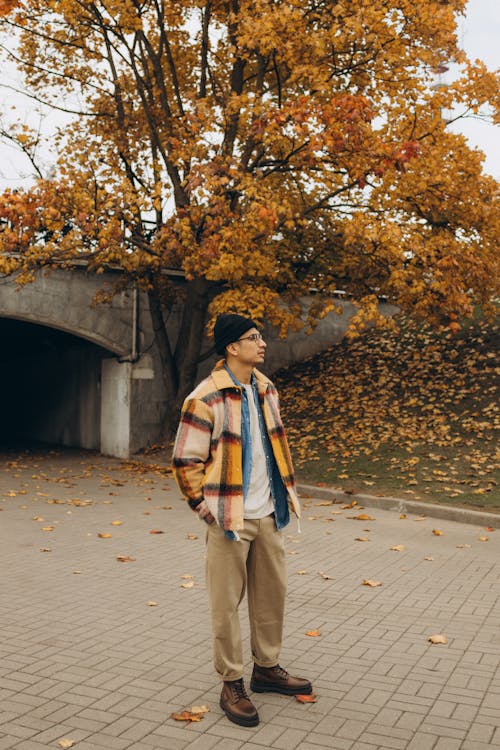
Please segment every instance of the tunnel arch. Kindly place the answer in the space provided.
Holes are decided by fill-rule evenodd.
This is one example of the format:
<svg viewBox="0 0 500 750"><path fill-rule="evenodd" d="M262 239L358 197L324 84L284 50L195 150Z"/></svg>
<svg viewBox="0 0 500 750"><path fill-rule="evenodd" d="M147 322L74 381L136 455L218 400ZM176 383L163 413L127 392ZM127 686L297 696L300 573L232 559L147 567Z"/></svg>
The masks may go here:
<svg viewBox="0 0 500 750"><path fill-rule="evenodd" d="M6 319L39 326L63 333L78 339L86 341L108 351L117 356L124 356L128 351L128 349L114 340L95 331L88 331L87 329L75 326L72 321L66 322L58 318L46 317L37 313L26 313L7 314L0 309L0 321Z"/></svg>
<svg viewBox="0 0 500 750"><path fill-rule="evenodd" d="M107 288L111 289L117 280L117 273L90 274L83 268L76 267L71 270L55 269L38 271L33 282L20 286L16 285L15 278L0 278L0 316L38 324L63 331L87 340L120 356L127 356L131 350L133 289L128 289L116 293L109 302L94 304L96 297Z"/></svg>

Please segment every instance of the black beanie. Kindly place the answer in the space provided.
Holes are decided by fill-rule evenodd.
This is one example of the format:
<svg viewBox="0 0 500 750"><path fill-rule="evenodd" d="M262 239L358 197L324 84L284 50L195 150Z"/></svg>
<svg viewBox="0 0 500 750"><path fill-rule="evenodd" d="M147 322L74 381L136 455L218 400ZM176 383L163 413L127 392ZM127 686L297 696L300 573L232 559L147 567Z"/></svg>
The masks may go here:
<svg viewBox="0 0 500 750"><path fill-rule="evenodd" d="M249 318L236 314L222 314L217 317L214 329L214 335L215 349L218 355L223 355L227 345L236 341L248 330L257 326L255 322Z"/></svg>

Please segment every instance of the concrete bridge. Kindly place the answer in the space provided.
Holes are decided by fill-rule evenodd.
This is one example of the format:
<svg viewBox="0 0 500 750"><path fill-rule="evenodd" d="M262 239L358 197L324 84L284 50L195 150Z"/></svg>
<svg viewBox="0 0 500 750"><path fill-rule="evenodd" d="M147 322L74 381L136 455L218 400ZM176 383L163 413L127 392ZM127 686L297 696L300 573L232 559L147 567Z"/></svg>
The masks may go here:
<svg viewBox="0 0 500 750"><path fill-rule="evenodd" d="M154 339L147 297L133 289L117 294L110 303L92 305L96 292L117 280L118 270L96 275L87 272L83 266L70 270L53 270L38 273L34 282L18 289L14 278L0 278L0 386L5 406L0 423L0 443L6 446L32 441L95 449L107 455L126 457L158 441L162 416L169 407L164 397L159 356ZM354 309L350 303L343 303L344 314L330 314L310 337L301 332L290 335L286 341L271 338L265 369L269 373L327 348L342 338ZM214 359L204 362L198 376L204 375L213 364ZM173 334L176 323L172 320Z"/></svg>

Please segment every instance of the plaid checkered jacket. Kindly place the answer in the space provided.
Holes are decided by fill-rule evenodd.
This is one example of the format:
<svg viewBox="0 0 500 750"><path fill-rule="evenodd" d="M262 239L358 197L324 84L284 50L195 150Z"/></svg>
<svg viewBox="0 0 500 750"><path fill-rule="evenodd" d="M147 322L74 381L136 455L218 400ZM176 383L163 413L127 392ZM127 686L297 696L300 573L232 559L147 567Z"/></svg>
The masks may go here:
<svg viewBox="0 0 500 750"><path fill-rule="evenodd" d="M224 366L224 360L220 360L207 378L200 383L184 402L173 453L173 471L181 493L194 511L203 499L216 521L224 530L236 532L244 527L241 426L242 391L233 381ZM263 416L278 469L288 494L289 507L300 517L300 507L295 487L293 468L289 449L279 410L278 394L272 382L258 370L254 370Z"/></svg>

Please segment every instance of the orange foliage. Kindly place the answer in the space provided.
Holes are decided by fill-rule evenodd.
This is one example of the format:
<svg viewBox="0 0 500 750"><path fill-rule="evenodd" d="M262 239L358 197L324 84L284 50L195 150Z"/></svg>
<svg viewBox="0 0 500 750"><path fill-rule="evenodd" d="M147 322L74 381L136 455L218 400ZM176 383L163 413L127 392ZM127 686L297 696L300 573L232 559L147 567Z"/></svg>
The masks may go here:
<svg viewBox="0 0 500 750"><path fill-rule="evenodd" d="M37 267L84 258L95 271L115 262L162 305L184 304L184 341L200 340L207 311L236 310L273 323L281 330L301 324L299 298L312 287L318 291L307 322L311 324L332 308L332 292L341 287L361 304L354 331L378 317L377 297L384 294L411 314L457 327L460 316L470 316L474 305L488 306L497 288L498 191L494 180L482 173L482 155L469 149L463 137L449 131L441 113L459 105L461 113L476 111L486 103L498 108L498 81L481 63L470 63L457 45L456 20L466 1L390 0L382 4L356 0L334 4L294 0L277 3L270 0L171 0L105 0L83 3L76 0L25 0L22 5L3 1L0 28L18 28L20 66L32 91L54 108L71 101L81 114L55 136L59 156L54 180L39 180L30 191L6 191L1 206L0 273L21 272L20 281L28 281ZM163 356L175 394L185 357L194 362L200 353L162 338ZM433 88L435 69L448 58L460 62L465 75L446 89ZM189 284L180 291L165 280L163 269L182 269ZM31 133L24 127L18 131L20 143L29 150Z"/></svg>

